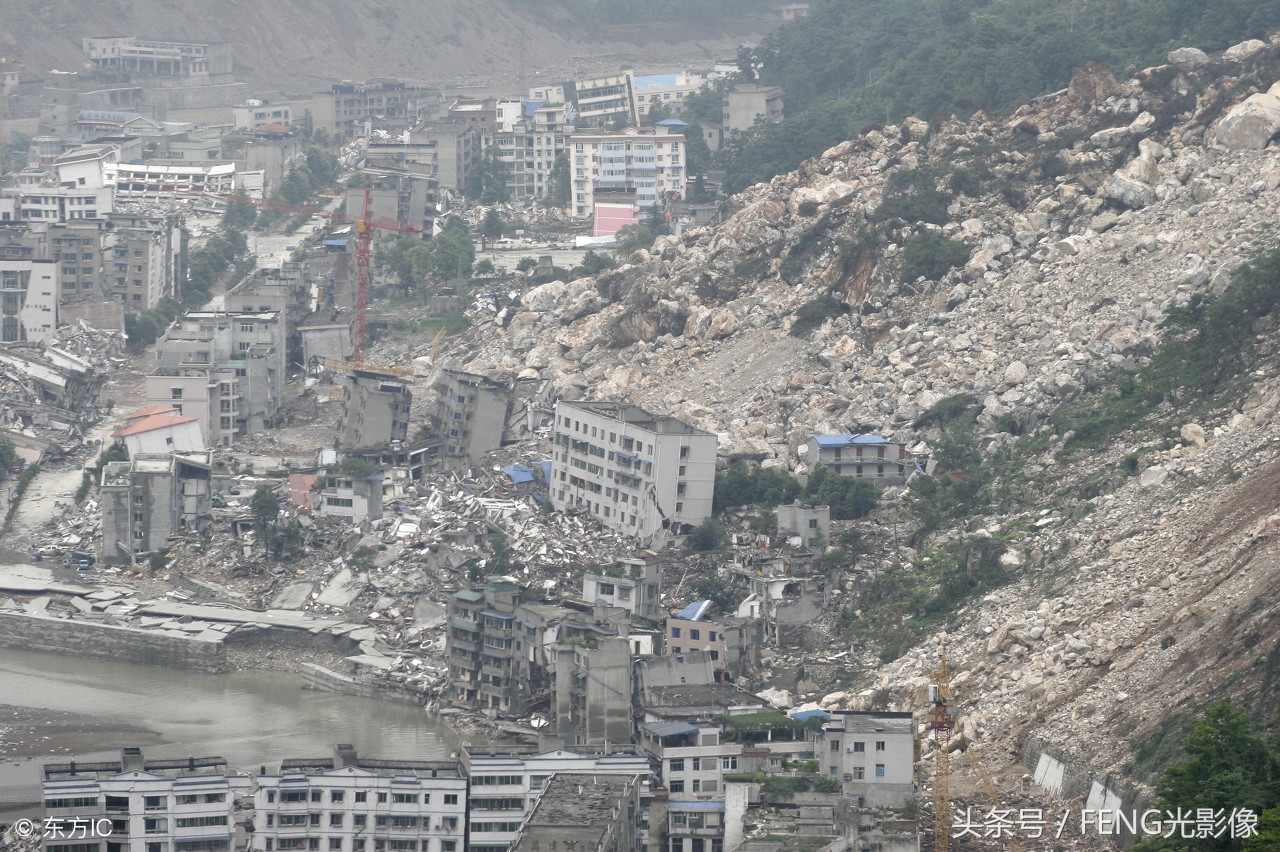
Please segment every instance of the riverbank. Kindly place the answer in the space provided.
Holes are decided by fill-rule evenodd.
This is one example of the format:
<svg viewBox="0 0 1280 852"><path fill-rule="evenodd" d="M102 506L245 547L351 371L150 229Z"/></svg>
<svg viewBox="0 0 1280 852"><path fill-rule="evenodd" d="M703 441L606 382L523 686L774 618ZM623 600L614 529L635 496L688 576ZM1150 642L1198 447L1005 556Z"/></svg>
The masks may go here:
<svg viewBox="0 0 1280 852"><path fill-rule="evenodd" d="M115 749L128 745L143 746L167 742L164 738L152 730L120 719L34 707L0 704L0 761L26 759Z"/></svg>

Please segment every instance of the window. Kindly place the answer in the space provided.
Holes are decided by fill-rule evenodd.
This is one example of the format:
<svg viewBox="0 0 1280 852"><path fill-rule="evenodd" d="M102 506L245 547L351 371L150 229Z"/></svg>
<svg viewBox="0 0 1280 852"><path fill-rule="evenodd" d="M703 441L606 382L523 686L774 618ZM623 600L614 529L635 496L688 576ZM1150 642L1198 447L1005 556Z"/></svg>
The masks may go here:
<svg viewBox="0 0 1280 852"><path fill-rule="evenodd" d="M673 773L678 772L684 772L684 758L679 758L677 759L671 759L669 771Z"/></svg>
<svg viewBox="0 0 1280 852"><path fill-rule="evenodd" d="M321 813L308 813L308 819L309 825L314 826L319 826L321 823Z"/></svg>
<svg viewBox="0 0 1280 852"><path fill-rule="evenodd" d="M885 741L876 741L875 748L875 752L882 752L886 751L886 745Z"/></svg>
<svg viewBox="0 0 1280 852"><path fill-rule="evenodd" d="M719 652L714 650L713 650L708 653L710 653L710 657L712 661L717 661L719 658Z"/></svg>
<svg viewBox="0 0 1280 852"><path fill-rule="evenodd" d="M618 587L618 596L620 600L627 601L631 599L631 587Z"/></svg>
<svg viewBox="0 0 1280 852"><path fill-rule="evenodd" d="M727 756L721 758L721 770L736 770L738 767L737 756Z"/></svg>
<svg viewBox="0 0 1280 852"><path fill-rule="evenodd" d="M857 767L852 767L852 774L853 780L864 780L864 768L860 766L855 766Z"/></svg>
<svg viewBox="0 0 1280 852"><path fill-rule="evenodd" d="M419 798L418 794L400 793L394 793L392 796L392 803L411 804L419 804Z"/></svg>
<svg viewBox="0 0 1280 852"><path fill-rule="evenodd" d="M696 772L701 770L701 758L692 758L692 770Z"/></svg>
<svg viewBox="0 0 1280 852"><path fill-rule="evenodd" d="M717 633L714 631L709 631L709 641L713 642L717 641Z"/></svg>
<svg viewBox="0 0 1280 852"><path fill-rule="evenodd" d="M684 793L684 780L673 780L669 782L669 792L674 793Z"/></svg>
<svg viewBox="0 0 1280 852"><path fill-rule="evenodd" d="M387 803L388 799L388 794L385 792L377 792L377 803L382 804Z"/></svg>
<svg viewBox="0 0 1280 852"><path fill-rule="evenodd" d="M342 848L342 838L338 837L330 837L328 840L328 849L332 852L339 852Z"/></svg>
<svg viewBox="0 0 1280 852"><path fill-rule="evenodd" d="M367 802L367 791L358 791L354 793L354 801L358 803L363 803Z"/></svg>
<svg viewBox="0 0 1280 852"><path fill-rule="evenodd" d="M198 795L179 795L176 797L178 805L187 805L196 804L198 801ZM135 513L133 518L137 521L142 520L141 513Z"/></svg>
<svg viewBox="0 0 1280 852"><path fill-rule="evenodd" d="M168 820L164 818L148 818L144 820L144 829L146 834L162 834L167 833L168 827Z"/></svg>
<svg viewBox="0 0 1280 852"><path fill-rule="evenodd" d="M180 387L171 388L171 399L178 400L183 399L183 389Z"/></svg>
<svg viewBox="0 0 1280 852"><path fill-rule="evenodd" d="M700 793L701 791L702 782L695 778L692 782L692 793Z"/></svg>
<svg viewBox="0 0 1280 852"><path fill-rule="evenodd" d="M832 764L829 768L829 774L833 776L838 775L838 767Z"/></svg>
<svg viewBox="0 0 1280 852"><path fill-rule="evenodd" d="M689 630L689 639L696 641L700 639L700 630L694 629Z"/></svg>
<svg viewBox="0 0 1280 852"><path fill-rule="evenodd" d="M367 826L367 814L353 814L353 828L363 828Z"/></svg>
<svg viewBox="0 0 1280 852"><path fill-rule="evenodd" d="M879 764L879 763L875 765L875 775L877 778L881 778L885 777L885 764Z"/></svg>
<svg viewBox="0 0 1280 852"><path fill-rule="evenodd" d="M454 805L458 804L458 796L455 794L444 794L444 804L449 805Z"/></svg>
<svg viewBox="0 0 1280 852"><path fill-rule="evenodd" d="M615 593L615 588L614 584L608 583L599 583L599 594L602 596L613 596Z"/></svg>
<svg viewBox="0 0 1280 852"><path fill-rule="evenodd" d="M837 754L840 750L840 743L838 739L833 739L830 743L830 751Z"/></svg>
<svg viewBox="0 0 1280 852"><path fill-rule="evenodd" d="M343 823L343 814L340 812L329 813L329 827L342 827Z"/></svg>
<svg viewBox="0 0 1280 852"><path fill-rule="evenodd" d="M672 638L681 638L681 628L677 627L672 627L671 634Z"/></svg>
<svg viewBox="0 0 1280 852"><path fill-rule="evenodd" d="M166 797L162 796L146 796L144 799L144 810L159 810L166 808Z"/></svg>
<svg viewBox="0 0 1280 852"><path fill-rule="evenodd" d="M865 753L865 743L860 741L855 741L853 744L853 751L856 753Z"/></svg>

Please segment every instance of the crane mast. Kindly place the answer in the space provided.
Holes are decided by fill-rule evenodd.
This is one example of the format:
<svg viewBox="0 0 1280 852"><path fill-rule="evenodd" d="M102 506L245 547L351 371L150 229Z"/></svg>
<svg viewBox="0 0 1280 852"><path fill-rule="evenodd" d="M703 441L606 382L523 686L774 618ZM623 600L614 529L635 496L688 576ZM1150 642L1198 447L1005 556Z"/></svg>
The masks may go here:
<svg viewBox="0 0 1280 852"><path fill-rule="evenodd" d="M931 675L929 693L933 708L933 717L930 723L933 732L935 771L934 784L935 852L948 852L951 829L951 816L949 790L950 760L947 747L951 732L956 727L952 709L955 705L955 698L950 683L944 646L939 669Z"/></svg>

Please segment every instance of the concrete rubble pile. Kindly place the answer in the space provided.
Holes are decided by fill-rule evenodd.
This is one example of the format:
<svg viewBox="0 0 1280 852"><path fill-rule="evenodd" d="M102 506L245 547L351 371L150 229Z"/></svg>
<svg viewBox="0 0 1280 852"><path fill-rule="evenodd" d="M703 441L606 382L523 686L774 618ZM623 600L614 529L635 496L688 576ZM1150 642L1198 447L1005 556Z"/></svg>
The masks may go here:
<svg viewBox="0 0 1280 852"><path fill-rule="evenodd" d="M464 370L552 380L560 397L625 400L719 433L722 453L798 472L807 469L803 443L813 434L872 431L925 452L937 433L916 419L944 398L971 395L990 449L1043 427L1047 415L1098 379L1143 365L1158 343L1165 310L1226 287L1235 268L1271 243L1267 229L1280 211L1280 163L1275 156L1280 46L1274 41L1234 47L1210 63L1188 63L1181 54L1124 82L1091 65L1066 88L998 120L982 113L930 127L917 119L870 131L734 198L723 226L662 238L614 272L530 288L513 307L477 301L477 315L493 324L446 352L447 364ZM971 535L1002 536L1010 543L1001 563L1011 569L1055 565L1052 586L1025 578L965 610L961 626L883 668L873 689L816 698L827 707L867 708L887 689L898 709L921 709L944 641L974 735L1017 744L1032 732L1099 772L1120 772L1126 731L1220 685L1226 675L1169 676L1188 648L1233 648L1265 612L1246 607L1251 591L1265 598L1265 579L1239 572L1245 554L1273 551L1275 508L1231 483L1278 462L1280 380L1262 364L1250 399L1220 422L1184 425L1177 444L1144 456L1140 476L1113 478L1101 494L941 533L931 545ZM1117 445L1065 469L1055 459L1063 438L1022 472L1046 492L1117 467L1136 447ZM903 275L907 259L926 232L964 244L962 261L935 277ZM937 190L946 204L942 224L896 222L904 189L914 184ZM897 546L871 558L887 568L912 562L917 552ZM788 332L816 310L820 321L797 337ZM976 188L954 177L959 169L984 176ZM1251 93L1236 80L1253 73L1260 79Z"/></svg>

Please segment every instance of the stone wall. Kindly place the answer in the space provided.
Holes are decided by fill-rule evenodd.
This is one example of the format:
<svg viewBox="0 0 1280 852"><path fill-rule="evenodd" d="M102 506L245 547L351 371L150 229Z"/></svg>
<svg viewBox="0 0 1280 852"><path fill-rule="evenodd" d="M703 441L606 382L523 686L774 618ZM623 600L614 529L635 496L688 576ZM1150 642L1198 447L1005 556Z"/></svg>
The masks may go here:
<svg viewBox="0 0 1280 852"><path fill-rule="evenodd" d="M57 619L3 611L0 615L0 646L141 664L213 673L228 671L225 648L222 641L196 637L184 637L126 627L68 619Z"/></svg>

